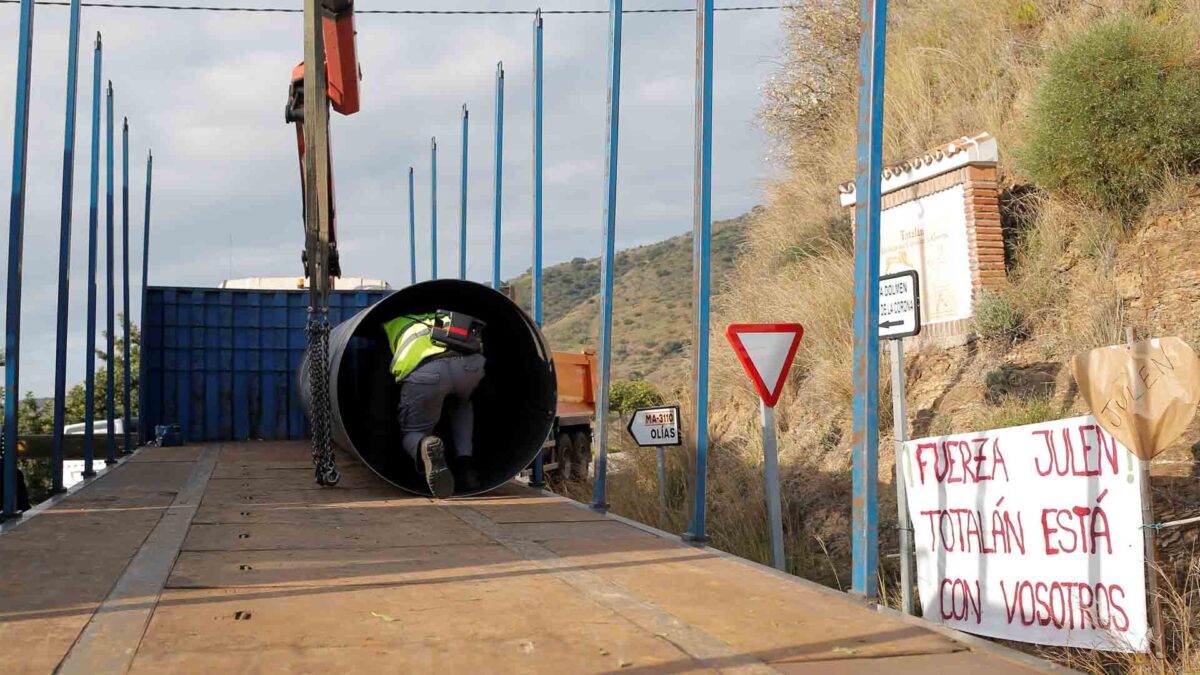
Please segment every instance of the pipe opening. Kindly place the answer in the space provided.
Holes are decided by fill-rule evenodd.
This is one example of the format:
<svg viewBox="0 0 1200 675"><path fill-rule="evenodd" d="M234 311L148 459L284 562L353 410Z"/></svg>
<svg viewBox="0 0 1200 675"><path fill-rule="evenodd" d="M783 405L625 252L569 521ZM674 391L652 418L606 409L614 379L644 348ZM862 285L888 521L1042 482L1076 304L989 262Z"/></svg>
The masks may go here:
<svg viewBox="0 0 1200 675"><path fill-rule="evenodd" d="M423 474L402 447L397 411L400 389L389 372L391 354L382 325L399 316L446 310L466 313L487 323L483 336L486 374L474 395L474 457L481 484L480 489L469 492L456 488L455 496L488 492L513 478L533 460L552 428L556 408L557 390L552 356L543 336L530 317L506 296L480 284L456 280L436 280L413 285L392 294L333 329L330 341L330 379L333 390L331 431L334 444L356 455L380 476L409 493L431 495ZM456 451L444 418L435 432L446 444L452 458ZM301 385L308 410L307 358L301 367Z"/></svg>

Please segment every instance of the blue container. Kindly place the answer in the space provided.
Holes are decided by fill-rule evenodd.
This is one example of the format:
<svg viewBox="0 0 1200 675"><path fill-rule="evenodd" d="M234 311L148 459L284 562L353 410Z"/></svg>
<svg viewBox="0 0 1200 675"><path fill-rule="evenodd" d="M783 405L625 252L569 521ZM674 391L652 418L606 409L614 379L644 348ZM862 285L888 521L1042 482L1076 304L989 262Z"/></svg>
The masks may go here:
<svg viewBox="0 0 1200 675"><path fill-rule="evenodd" d="M309 429L301 405L295 374L305 352L308 292L152 287L147 290L141 356L144 365L146 397L143 418L146 428L178 423L182 429L183 442L306 439ZM329 323L338 324L390 294L390 290L339 291L331 294Z"/></svg>

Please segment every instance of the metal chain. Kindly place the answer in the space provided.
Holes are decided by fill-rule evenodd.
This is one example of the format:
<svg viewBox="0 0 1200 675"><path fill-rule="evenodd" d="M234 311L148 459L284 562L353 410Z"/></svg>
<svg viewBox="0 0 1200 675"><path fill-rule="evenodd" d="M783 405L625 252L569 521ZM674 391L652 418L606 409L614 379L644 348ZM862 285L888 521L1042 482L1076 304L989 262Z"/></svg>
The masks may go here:
<svg viewBox="0 0 1200 675"><path fill-rule="evenodd" d="M331 410L328 353L330 326L325 312L318 318L315 312L310 310L306 331L308 343L312 437L312 456L317 484L324 486L334 486L339 482L340 476L337 470L331 443Z"/></svg>

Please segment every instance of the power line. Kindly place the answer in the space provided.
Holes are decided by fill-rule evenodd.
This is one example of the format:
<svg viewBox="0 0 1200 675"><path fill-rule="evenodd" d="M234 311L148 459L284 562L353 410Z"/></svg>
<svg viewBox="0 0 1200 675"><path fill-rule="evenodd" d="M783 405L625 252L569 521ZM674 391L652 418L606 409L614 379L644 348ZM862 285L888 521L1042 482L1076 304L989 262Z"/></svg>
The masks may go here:
<svg viewBox="0 0 1200 675"><path fill-rule="evenodd" d="M144 4L105 2L81 2L82 7L117 9L158 10L196 12L221 12L297 14L303 13L303 9L258 7ZM534 15L538 10L474 10L405 9L401 10L355 10L358 15ZM791 9L793 5L752 5L714 8L719 12L735 12ZM659 14L694 13L696 8L648 8L623 10L623 14ZM608 9L561 10L541 10L542 15L608 15ZM63 0L36 0L36 5L49 6L69 6L70 2ZM0 0L0 4L20 4L21 0Z"/></svg>

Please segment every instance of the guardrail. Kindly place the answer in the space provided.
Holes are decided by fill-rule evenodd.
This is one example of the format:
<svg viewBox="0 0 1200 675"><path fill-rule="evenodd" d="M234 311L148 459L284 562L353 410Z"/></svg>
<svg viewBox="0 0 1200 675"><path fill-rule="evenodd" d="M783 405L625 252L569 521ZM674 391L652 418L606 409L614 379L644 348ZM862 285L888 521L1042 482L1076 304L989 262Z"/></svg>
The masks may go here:
<svg viewBox="0 0 1200 675"><path fill-rule="evenodd" d="M54 435L24 435L19 438L17 446L17 459L50 460L54 459ZM62 444L63 458L69 460L85 460L85 436L81 434L68 434L62 436ZM124 447L125 434L116 434L116 438L118 447ZM107 439L107 434L96 433L95 437ZM131 437L131 442L136 444L136 431Z"/></svg>

